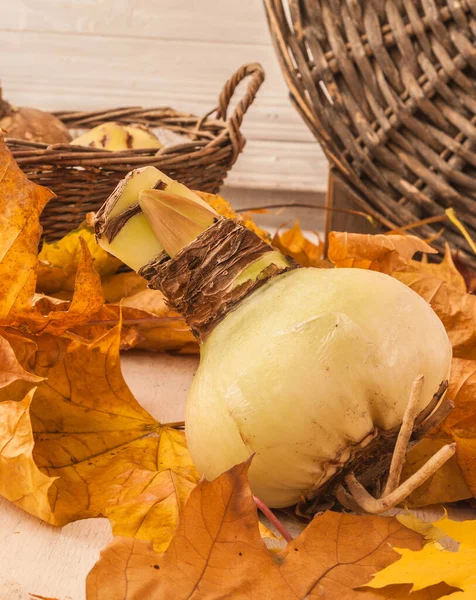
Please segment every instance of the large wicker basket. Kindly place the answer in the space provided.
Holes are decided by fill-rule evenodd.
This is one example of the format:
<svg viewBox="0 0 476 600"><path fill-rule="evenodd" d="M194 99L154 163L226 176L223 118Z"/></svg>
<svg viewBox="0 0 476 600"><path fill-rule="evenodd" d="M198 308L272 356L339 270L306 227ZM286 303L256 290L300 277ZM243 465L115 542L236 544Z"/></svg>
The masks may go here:
<svg viewBox="0 0 476 600"><path fill-rule="evenodd" d="M146 165L153 165L194 189L216 193L246 143L240 128L245 113L253 101L258 90L264 80L264 72L260 64L248 64L242 66L226 83L218 100L218 106L200 118L190 114L180 113L170 108L145 109L136 107L89 112L64 112L54 113L71 129L90 128L108 121L127 123L141 123L153 127L165 128L188 137L190 141L162 148L158 151L149 149L113 152L84 147L65 145L50 145L9 138L7 142L17 162L32 181L48 187L58 195L45 208L42 219L45 237L50 240L60 238L80 223L88 212L97 210L118 183L131 169ZM236 87L245 77L250 77L246 92L231 115L227 119L227 109Z"/></svg>
<svg viewBox="0 0 476 600"><path fill-rule="evenodd" d="M453 207L472 238L476 239L476 5L475 0L264 0L274 44L293 102L324 150L336 177L352 188L361 207L386 226L392 228L444 214L446 208ZM454 226L445 221L444 237L474 266L476 261L466 241ZM442 224L422 226L417 232L431 238ZM436 241L442 247L443 238Z"/></svg>

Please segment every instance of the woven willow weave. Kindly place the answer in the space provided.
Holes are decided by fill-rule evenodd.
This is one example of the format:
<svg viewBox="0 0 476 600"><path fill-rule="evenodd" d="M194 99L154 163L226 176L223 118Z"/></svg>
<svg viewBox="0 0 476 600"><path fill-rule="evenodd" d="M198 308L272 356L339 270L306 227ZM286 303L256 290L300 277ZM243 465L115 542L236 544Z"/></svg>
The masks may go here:
<svg viewBox="0 0 476 600"><path fill-rule="evenodd" d="M476 241L476 2L471 0L264 0L274 44L293 102L322 147L336 175L354 190L361 207L386 226L392 228L444 214L446 208L453 207L472 238ZM435 244L441 248L445 238L469 262L476 267L476 258L458 230L448 222L444 222L445 234ZM420 227L418 234L432 238L442 223Z"/></svg>

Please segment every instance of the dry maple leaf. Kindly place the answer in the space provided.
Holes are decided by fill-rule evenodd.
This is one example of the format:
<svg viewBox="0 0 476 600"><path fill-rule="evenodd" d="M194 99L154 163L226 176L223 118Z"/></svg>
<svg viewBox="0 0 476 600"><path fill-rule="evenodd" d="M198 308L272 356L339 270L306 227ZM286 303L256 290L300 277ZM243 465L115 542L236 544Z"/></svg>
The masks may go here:
<svg viewBox="0 0 476 600"><path fill-rule="evenodd" d="M31 183L15 162L0 132L0 322L20 323L22 314L32 311L31 300L35 291L36 277L37 254L41 231L39 224L39 217L45 205L54 195L49 189Z"/></svg>
<svg viewBox="0 0 476 600"><path fill-rule="evenodd" d="M431 253L437 252L421 239L410 235L382 235L360 234L341 232L329 232L328 259L338 267L369 269L389 274L406 265L416 252Z"/></svg>
<svg viewBox="0 0 476 600"><path fill-rule="evenodd" d="M93 260L85 241L80 238L80 256L75 277L74 292L71 302L65 306L66 310L51 310L45 315L41 314L38 298L34 298L33 305L38 310L23 317L22 322L31 331L44 333L61 334L70 329L81 324L89 322L104 305L100 278L93 266Z"/></svg>
<svg viewBox="0 0 476 600"><path fill-rule="evenodd" d="M86 245L92 258L95 271L103 278L113 275L122 264L119 260L105 251L96 243L93 229L84 222L80 227L72 231L61 239L51 243L45 242L38 257L37 291L46 294L71 300L75 285L76 274L84 253L84 245Z"/></svg>
<svg viewBox="0 0 476 600"><path fill-rule="evenodd" d="M1 432L0 471L0 493L29 512L53 524L60 525L76 519L104 515L111 517L115 531L124 535L137 535L142 538L152 539L159 549L166 547L175 529L180 511L198 477L188 453L183 432L162 426L137 403L122 377L119 355L120 323L103 336L91 343L69 335L62 336L42 335L29 340L9 330L3 333L20 361L33 375L19 371L18 365L12 370L39 383L36 392L7 388L3 396L9 399L0 404L4 426ZM13 363L12 354L6 344L7 356L0 356L0 372ZM148 529L148 513L160 517L161 526Z"/></svg>
<svg viewBox="0 0 476 600"><path fill-rule="evenodd" d="M9 341L0 336L0 371L2 375L0 382L0 439L1 443L0 458L0 494L21 506L28 508L32 494L36 496L34 503L41 510L45 510L48 504L47 494L51 481L49 477L40 472L32 457L34 443L30 415L30 408L35 386L43 381L42 377L26 372L20 364ZM34 351L34 344L27 342L22 345L22 358L27 361ZM12 333L10 337L17 341L24 339Z"/></svg>
<svg viewBox="0 0 476 600"><path fill-rule="evenodd" d="M462 275L465 281L466 286L468 293L476 293L476 271L466 264L460 257L458 251L454 254L454 258L455 265L458 270Z"/></svg>
<svg viewBox="0 0 476 600"><path fill-rule="evenodd" d="M106 303L118 303L125 298L147 289L147 281L141 277L134 271L130 271L126 272L119 272L104 278L102 281L104 298Z"/></svg>
<svg viewBox="0 0 476 600"><path fill-rule="evenodd" d="M87 600L190 599L216 599L220 598L274 600L324 598L331 600L402 598L407 596L407 587L394 587L383 595L372 591L355 591L355 587L365 585L376 571L393 562L398 556L390 546L395 545L418 549L421 545L421 536L405 528L395 519L355 516L329 512L315 518L300 536L279 553L270 552L260 538L256 508L245 476L250 462L235 466L212 482L201 481L192 492L183 512L175 535L167 551L162 554L155 553L150 542L117 538L103 552L100 559L87 578Z"/></svg>
<svg viewBox="0 0 476 600"><path fill-rule="evenodd" d="M133 348L155 351L167 351L182 354L195 354L199 352L198 342L181 316L165 307L162 315L155 314L128 306L106 305L88 323L71 329L71 331L88 340L92 340L104 334L113 326L118 323L121 312L122 314L121 345L122 350Z"/></svg>
<svg viewBox="0 0 476 600"><path fill-rule="evenodd" d="M183 353L198 353L199 349L197 341L182 315L170 309L165 302L165 298L160 291L147 288L123 299L120 305L128 328L132 329L138 334L134 346L139 349L145 349L157 351L173 351Z"/></svg>
<svg viewBox="0 0 476 600"><path fill-rule="evenodd" d="M271 243L284 254L292 257L300 264L305 267L313 266L320 267L324 264L323 255L324 245L319 239L317 244L313 243L304 236L297 220L292 227L283 233L276 232Z"/></svg>
<svg viewBox="0 0 476 600"><path fill-rule="evenodd" d="M123 310L122 349L134 348L156 351L171 351L183 354L198 353L199 349L196 339L191 332L183 317L171 309L166 305L164 296L160 291L147 288L147 282L134 272L116 274L103 280L103 289L106 301L110 303L96 316L93 323L75 330L81 335L89 339L103 333L118 320L119 310Z"/></svg>
<svg viewBox="0 0 476 600"><path fill-rule="evenodd" d="M10 344L5 338L0 336L0 359L1 363L0 376L0 389L4 391L13 383L21 381L33 384L36 384L44 380L40 377L25 370L19 362ZM26 347L24 350L24 354L25 358L28 357L33 350L31 346L29 347L30 353Z"/></svg>
<svg viewBox="0 0 476 600"><path fill-rule="evenodd" d="M444 582L463 591L457 591L443 597L457 600L476 599L476 521L453 522L448 519L443 519L433 524L460 544L457 552L445 551L438 542L429 543L420 551L416 552L406 549L397 549L401 556L399 560L378 573L371 582L367 585L378 588L397 583L412 583L414 590L420 590L440 582Z"/></svg>
<svg viewBox="0 0 476 600"><path fill-rule="evenodd" d="M444 502L452 502L476 496L476 404L474 400L476 396L476 361L465 360L455 358L452 363L451 377L448 394L454 403L454 409L440 427L433 431L414 448L409 453L402 478L407 478L419 468L431 456L444 445L455 441L457 445L456 454L428 480L410 496L410 504L414 506L424 506L430 504Z"/></svg>
<svg viewBox="0 0 476 600"><path fill-rule="evenodd" d="M47 202L53 195L51 191L30 182L15 162L1 135L0 138L0 326L19 326L30 331L60 333L72 326L89 320L93 314L99 310L103 303L99 277L92 267L91 256L83 242L75 282L75 293L71 304L66 311L55 310L46 315L41 313L41 306L34 301L38 259L37 255L41 232L39 218L42 210Z"/></svg>
<svg viewBox="0 0 476 600"><path fill-rule="evenodd" d="M449 286L462 293L467 291L465 280L463 276L455 266L449 246L446 244L444 259L439 263L428 263L427 254L437 252L425 242L415 236L407 235L381 235L359 234L343 232L330 232L329 237L329 259L338 267L349 267L369 269L391 274L400 270L431 276L446 282ZM417 252L423 252L424 256L421 261L412 260L413 255Z"/></svg>
<svg viewBox="0 0 476 600"><path fill-rule="evenodd" d="M446 243L444 259L439 263L432 263L428 262L427 255L424 255L422 261L409 260L403 269L409 272L414 271L432 276L446 282L450 287L464 294L467 290L466 283L464 277L456 267L452 257L450 247Z"/></svg>
<svg viewBox="0 0 476 600"><path fill-rule="evenodd" d="M466 482L455 455L453 456L428 480L406 499L406 505L413 507L421 507L439 503L454 502L472 497L472 493ZM414 473L433 455L446 444L454 441L448 433L441 431L424 438L414 449L409 452L401 479L406 479Z"/></svg>
<svg viewBox="0 0 476 600"><path fill-rule="evenodd" d="M444 422L443 429L449 433L457 445L456 459L465 481L474 496L476 496L476 377L476 361L468 361L454 358L452 368L452 376L453 385L450 390L455 406L454 410Z"/></svg>

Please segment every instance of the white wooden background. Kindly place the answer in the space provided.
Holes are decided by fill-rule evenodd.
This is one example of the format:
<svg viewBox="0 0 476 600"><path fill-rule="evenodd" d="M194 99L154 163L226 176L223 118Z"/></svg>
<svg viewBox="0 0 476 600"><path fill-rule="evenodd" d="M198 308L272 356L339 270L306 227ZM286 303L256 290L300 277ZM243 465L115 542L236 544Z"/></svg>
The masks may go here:
<svg viewBox="0 0 476 600"><path fill-rule="evenodd" d="M49 109L92 109L132 105L169 106L201 115L216 106L217 98L226 79L244 62L260 62L268 75L257 99L245 117L244 128L249 143L228 178L224 195L238 206L293 201L322 201L321 194L326 186L326 164L320 149L289 102L286 88L271 43L261 0L0 0L0 74L5 96L14 104ZM78 522L59 529L47 525L0 498L0 600L26 600L32 593L64 600L84 600L84 579L111 536L109 523L100 519ZM179 420L196 359L182 358L172 364L164 364L171 359L164 355L152 355L145 361L130 353L123 362L126 377L141 404L162 420ZM171 398L177 414L165 414ZM167 369L167 377L160 377L160 368ZM314 219L313 228L320 228Z"/></svg>
<svg viewBox="0 0 476 600"><path fill-rule="evenodd" d="M95 108L133 105L154 106L168 105L201 115L214 107L222 85L232 72L244 62L260 62L266 70L267 79L245 119L244 131L248 139L247 147L227 180L227 185L241 188L322 192L326 186L326 162L318 145L290 103L286 87L271 43L262 0L0 0L0 74L6 98L19 105L31 105L46 109Z"/></svg>

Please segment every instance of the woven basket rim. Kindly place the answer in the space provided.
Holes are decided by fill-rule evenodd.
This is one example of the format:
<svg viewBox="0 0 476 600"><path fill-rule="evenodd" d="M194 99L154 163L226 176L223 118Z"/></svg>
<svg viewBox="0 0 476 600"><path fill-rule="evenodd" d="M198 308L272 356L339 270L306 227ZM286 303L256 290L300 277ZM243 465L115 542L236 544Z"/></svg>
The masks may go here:
<svg viewBox="0 0 476 600"><path fill-rule="evenodd" d="M112 151L68 144L49 144L6 138L7 143L16 161L32 182L48 187L56 194L53 200L46 205L41 217L45 237L49 239L58 239L80 224L86 214L99 208L126 173L135 168L149 165L154 166L191 187L216 194L245 144L245 139L240 129L245 114L252 103L265 77L263 69L259 63L249 63L241 66L226 82L218 98L217 106L200 117L168 107L126 107L88 111L55 111L56 115L71 129L92 127L108 121L146 123L151 127L161 127L187 135L188 139L161 148L129 149L121 151ZM231 112L228 107L238 85L244 79L248 80L243 94Z"/></svg>
<svg viewBox="0 0 476 600"><path fill-rule="evenodd" d="M68 161L88 159L110 159L112 155L119 158L137 157L144 154L144 160L151 156L161 156L181 151L216 145L217 139L229 136L233 149L232 166L246 143L240 129L243 118L254 99L265 78L264 70L259 63L249 63L241 66L225 84L219 97L217 106L200 117L188 112L178 111L170 107L147 107L135 106L84 111L74 110L52 112L70 129L90 129L102 123L114 121L130 124L146 124L152 128L160 126L156 123L159 118L161 128L175 131L178 123L188 121L190 125L196 125L193 129L180 126L180 133L190 138L190 142L180 142L158 149L129 149L121 151L113 151L82 146L72 146L68 144L51 144L28 141L6 136L6 141L21 165L30 162L41 162L41 158L48 158L48 162L57 162L63 158ZM251 77L246 90L232 113L227 117L228 108L238 84L247 77ZM209 118L215 113L215 118Z"/></svg>
<svg viewBox="0 0 476 600"><path fill-rule="evenodd" d="M350 189L359 206L388 228L397 229L418 221L444 215L447 208L454 207L471 237L476 238L476 171L475 124L476 104L473 99L476 83L474 54L476 46L474 30L476 15L473 1L462 0L456 4L450 0L403 2L399 0L347 2L343 0L263 0L273 43L293 104L321 146L333 170ZM447 221L442 238L437 227L427 223L419 228L420 235L433 241L438 250L444 249L447 240L471 266L476 267L476 259L463 235L453 223Z"/></svg>

